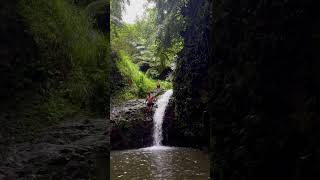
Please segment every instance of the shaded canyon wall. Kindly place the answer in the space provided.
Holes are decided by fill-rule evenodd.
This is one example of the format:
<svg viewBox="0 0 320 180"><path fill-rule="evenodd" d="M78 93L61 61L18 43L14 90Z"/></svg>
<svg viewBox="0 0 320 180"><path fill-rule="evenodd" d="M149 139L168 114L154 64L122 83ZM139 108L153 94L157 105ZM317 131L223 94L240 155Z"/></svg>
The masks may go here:
<svg viewBox="0 0 320 180"><path fill-rule="evenodd" d="M320 65L317 50L319 46L319 17L316 13L315 4L311 1L298 1L294 0L284 1L273 0L267 1L262 0L256 1L246 0L234 1L220 0L214 2L214 36L213 57L210 63L210 99L212 134L212 155L211 159L212 179L219 180L243 179L250 180L319 179L320 161L319 131L320 125L319 107L320 78L319 73Z"/></svg>
<svg viewBox="0 0 320 180"><path fill-rule="evenodd" d="M169 105L167 114L173 113L170 107L174 109L175 119L170 121L165 120L164 125L169 127L165 139L165 143L172 145L203 147L207 147L209 140L209 125L207 109L208 95L208 82L207 75L208 70L209 38L211 24L210 23L210 15L212 12L212 2L204 0L190 0L185 8L182 8L182 14L186 21L186 28L181 34L184 40L184 46L180 53L176 63L176 69L174 73L173 87L174 93L173 95L174 99Z"/></svg>

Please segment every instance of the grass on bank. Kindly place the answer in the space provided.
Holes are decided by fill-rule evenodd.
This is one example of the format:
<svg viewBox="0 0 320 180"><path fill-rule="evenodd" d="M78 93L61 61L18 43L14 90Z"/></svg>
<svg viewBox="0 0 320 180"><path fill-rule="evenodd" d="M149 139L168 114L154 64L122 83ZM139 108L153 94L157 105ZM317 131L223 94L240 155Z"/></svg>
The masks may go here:
<svg viewBox="0 0 320 180"><path fill-rule="evenodd" d="M30 111L26 112L26 118L24 123L27 128L36 129L50 125L69 117L79 114L101 114L108 112L109 102L109 63L109 41L106 35L93 28L94 21L84 10L68 1L62 0L21 0L19 6L19 13L23 18L29 32L33 37L37 45L37 51L39 51L39 59L35 60L35 65L36 71L40 74L43 81L39 89L39 93L42 97L41 102L36 103Z"/></svg>
<svg viewBox="0 0 320 180"><path fill-rule="evenodd" d="M118 91L117 96L113 98L115 103L123 102L124 101L135 98L144 98L148 92L153 90L157 88L156 87L157 81L153 79L148 78L144 73L140 71L137 65L132 61L132 57L131 57L123 51L119 51L118 56L119 60L116 60L116 65L122 76L126 78L126 80L128 83L128 88L123 89ZM160 81L161 88L164 89L171 89L173 85L169 82L165 81Z"/></svg>

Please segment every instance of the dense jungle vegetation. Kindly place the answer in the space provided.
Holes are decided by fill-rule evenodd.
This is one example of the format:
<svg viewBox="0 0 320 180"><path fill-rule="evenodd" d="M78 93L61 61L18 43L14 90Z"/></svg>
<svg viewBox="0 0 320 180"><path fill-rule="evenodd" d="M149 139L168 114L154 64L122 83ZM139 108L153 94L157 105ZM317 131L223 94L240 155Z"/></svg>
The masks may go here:
<svg viewBox="0 0 320 180"><path fill-rule="evenodd" d="M209 42L208 38L211 25L210 21L211 13L211 5L209 1L202 0L200 1L173 1L153 0L147 1L152 5L145 9L144 15L132 24L125 23L121 17L124 11L125 3L130 3L130 1L111 1L111 77L112 81L111 90L111 96L112 100L115 104L131 99L144 98L148 91L155 89L157 80L161 80L161 87L165 89L173 89L173 98L167 108L167 118L164 122L165 143L169 145L178 146L190 146L208 149L209 139L209 121L207 112L208 94L208 74Z"/></svg>
<svg viewBox="0 0 320 180"><path fill-rule="evenodd" d="M170 103L167 112L169 118L164 123L164 129L166 136L165 142L170 145L191 146L204 147L208 148L209 124L207 111L208 93L207 73L208 71L208 38L209 30L211 25L209 20L211 11L210 2L204 0L198 1L173 1L153 0L147 1L152 5L145 9L144 15L132 24L125 23L122 19L125 4L131 1L111 1L111 80L112 78L111 93L112 101L116 103L131 99L145 97L148 91L155 89L157 80L161 80L161 86L165 89L172 88L174 92L173 100Z"/></svg>
<svg viewBox="0 0 320 180"><path fill-rule="evenodd" d="M67 118L73 118L77 116L104 117L109 110L109 74L110 70L109 61L109 26L107 18L109 17L109 1L82 0L78 1L68 0L14 0L1 2L1 35L0 92L1 100L0 104L1 110L0 116L1 136L8 138L14 135L23 134L27 135L39 129L56 123Z"/></svg>
<svg viewBox="0 0 320 180"><path fill-rule="evenodd" d="M177 57L177 53L182 49L183 41L181 37L178 33L182 26L182 20L181 15L168 13L168 18L161 17L162 13L169 7L159 9L158 5L163 1L150 1L150 3L156 3L156 6L146 8L143 16L138 19L134 24L129 24L122 21L122 14L124 10L125 3L129 1L111 1L111 49L113 69L111 76L115 82L112 87L112 99L116 102L122 101L138 97L144 97L148 91L155 89L157 80L161 81L160 83L163 88L167 89L172 87L172 72L175 67L175 61Z"/></svg>

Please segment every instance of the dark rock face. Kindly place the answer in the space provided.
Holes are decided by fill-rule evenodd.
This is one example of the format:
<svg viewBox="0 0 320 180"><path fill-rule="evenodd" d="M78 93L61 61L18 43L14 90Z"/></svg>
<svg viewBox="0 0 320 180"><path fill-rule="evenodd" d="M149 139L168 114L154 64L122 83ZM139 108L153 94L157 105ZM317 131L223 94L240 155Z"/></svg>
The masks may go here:
<svg viewBox="0 0 320 180"><path fill-rule="evenodd" d="M59 52L49 55L52 58L45 58L50 52L45 50L50 48L43 49L32 30L30 22L25 19L22 15L20 0L12 0L10 1L1 1L0 10L0 60L0 114L0 152L3 144L7 144L13 142L13 138L17 139L29 129L26 126L26 119L25 114L37 108L37 106L50 98L49 91L62 89L61 86L66 83L67 76L72 68L68 64L67 60L62 58ZM95 96L89 97L86 103L91 104L87 107L81 107L81 109L91 110L101 116L105 116L106 108L109 98L108 89L97 82L95 88ZM103 16L101 24L108 27L108 16ZM66 100L70 100L68 93L64 93L61 98ZM106 27L102 30L105 31L107 27ZM45 44L49 44L47 41Z"/></svg>
<svg viewBox="0 0 320 180"><path fill-rule="evenodd" d="M320 68L318 53L315 53L319 43L319 38L315 38L315 34L319 34L319 16L312 1L278 1L274 0L266 1L215 1L213 14L214 24L214 52L210 67L211 97L212 146L213 150L212 163L212 179L227 180L235 179L256 180L278 180L291 179L300 180L319 179L320 161L319 132L319 91L320 85L319 72L315 70Z"/></svg>
<svg viewBox="0 0 320 180"><path fill-rule="evenodd" d="M0 11L1 15L0 18L1 22L0 31L0 56L1 60L0 65L0 98L3 100L11 99L12 101L12 96L16 96L17 92L21 91L25 89L29 90L33 83L40 82L42 79L41 74L35 70L37 66L37 62L35 60L38 54L36 46L32 36L27 33L27 29L21 18L16 10L18 5L16 0L13 1L1 2L1 6Z"/></svg>
<svg viewBox="0 0 320 180"><path fill-rule="evenodd" d="M161 80L166 80L173 71L171 68L172 67L167 67L159 74L158 79Z"/></svg>
<svg viewBox="0 0 320 180"><path fill-rule="evenodd" d="M107 122L108 121L104 119L88 120L86 119L67 122L45 130L32 142L20 143L10 147L5 159L0 162L0 179L56 179L70 180L79 179L106 179L109 175L109 132Z"/></svg>
<svg viewBox="0 0 320 180"><path fill-rule="evenodd" d="M210 24L208 24L211 10L209 2L204 0L192 0L188 2L187 7L182 9L182 13L186 20L187 24L186 30L180 34L184 39L184 47L180 53L176 63L176 66L173 83L174 87L175 109L176 117L174 125L177 135L196 142L196 139L200 140L198 145L202 144L202 146L208 146L209 142L209 132L208 119L205 112L206 112L208 99L208 81L207 77L208 67L208 44L207 40Z"/></svg>
<svg viewBox="0 0 320 180"><path fill-rule="evenodd" d="M1 19L0 31L0 109L0 179L68 179L72 180L77 179L106 179L109 173L108 171L109 133L107 127L107 120L102 119L96 120L78 120L74 122L63 123L51 129L47 129L33 140L22 143L17 141L18 138L24 140L26 139L20 136L26 134L31 134L23 131L23 118L19 116L21 110L29 109L40 102L40 98L45 92L40 86L46 82L53 76L48 76L48 71L52 71L57 70L50 66L52 69L44 69L43 63L41 57L43 52L40 52L39 47L31 35L29 25L25 23L25 19L20 16L18 10L19 0L13 0L11 1L1 1L0 12L0 21ZM103 22L107 22L106 18ZM61 77L54 77L58 79Z"/></svg>
<svg viewBox="0 0 320 180"><path fill-rule="evenodd" d="M106 12L100 13L95 15L96 23L96 28L102 32L104 33L108 33L110 30L109 24L107 20L110 19L110 15L108 11L104 11ZM108 8L107 6L106 8Z"/></svg>
<svg viewBox="0 0 320 180"><path fill-rule="evenodd" d="M112 107L111 114L111 136L110 134L111 142L111 149L125 149L146 147L152 145L153 140L152 136L153 132L153 122L152 117L153 113L147 113L146 105L144 99L140 99L136 100L131 100L124 103L118 106Z"/></svg>
<svg viewBox="0 0 320 180"><path fill-rule="evenodd" d="M115 52L111 52L110 69L111 70L110 75L110 82L113 82L110 85L110 91L111 95L109 96L112 96L117 93L116 92L125 87L127 82L126 82L124 78L121 74L116 66L116 62L118 58L116 53Z"/></svg>
<svg viewBox="0 0 320 180"><path fill-rule="evenodd" d="M178 127L181 127L180 122L175 120L175 107L174 98L171 98L167 107L165 113L163 124L163 144L169 146L189 147L202 149L204 150L208 150L208 139L206 138L199 138L198 136L194 136L194 131L186 132L181 131ZM201 117L204 118L209 118L207 117Z"/></svg>
<svg viewBox="0 0 320 180"><path fill-rule="evenodd" d="M143 62L143 63L139 65L139 70L143 72L145 72L150 68L150 64L145 62Z"/></svg>
<svg viewBox="0 0 320 180"><path fill-rule="evenodd" d="M172 96L169 101L168 105L166 108L163 123L163 143L164 145L173 146L181 146L181 145L177 143L181 142L181 138L179 142L179 140L176 135L174 126L173 126L175 118L174 105L174 100Z"/></svg>
<svg viewBox="0 0 320 180"><path fill-rule="evenodd" d="M0 12L0 19L1 23L0 28L0 97L0 142L0 153L2 150L4 144L7 144L13 140L20 132L20 123L17 117L22 108L24 109L23 105L28 103L36 101L39 95L38 87L45 79L42 72L38 69L39 63L38 59L39 53L36 44L32 36L28 34L27 27L23 22L21 16L17 13L18 0L13 0L11 1L1 1Z"/></svg>

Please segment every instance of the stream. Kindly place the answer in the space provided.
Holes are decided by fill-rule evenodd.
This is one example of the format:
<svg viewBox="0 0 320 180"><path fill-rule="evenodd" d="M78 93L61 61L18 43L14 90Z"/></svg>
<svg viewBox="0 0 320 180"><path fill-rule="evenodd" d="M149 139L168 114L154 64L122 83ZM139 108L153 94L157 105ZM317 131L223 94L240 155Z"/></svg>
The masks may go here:
<svg viewBox="0 0 320 180"><path fill-rule="evenodd" d="M161 95L156 103L157 105L153 118L154 127L153 138L153 146L145 148L128 150L115 151L111 151L110 157L111 169L111 180L202 180L209 179L209 158L208 154L196 149L177 147L172 147L162 146L162 123L166 107L172 94L172 90L168 90L162 95Z"/></svg>

